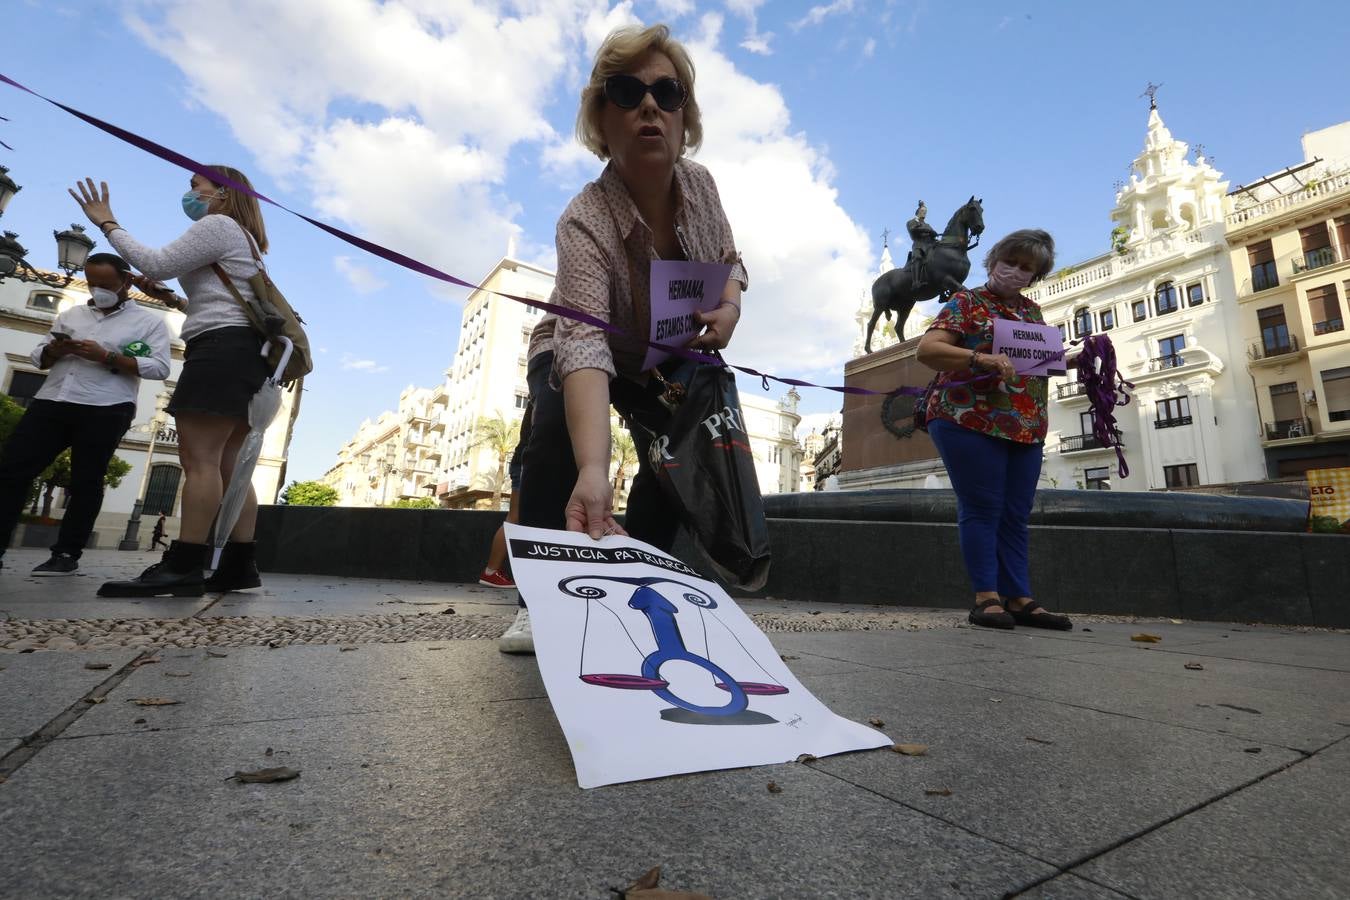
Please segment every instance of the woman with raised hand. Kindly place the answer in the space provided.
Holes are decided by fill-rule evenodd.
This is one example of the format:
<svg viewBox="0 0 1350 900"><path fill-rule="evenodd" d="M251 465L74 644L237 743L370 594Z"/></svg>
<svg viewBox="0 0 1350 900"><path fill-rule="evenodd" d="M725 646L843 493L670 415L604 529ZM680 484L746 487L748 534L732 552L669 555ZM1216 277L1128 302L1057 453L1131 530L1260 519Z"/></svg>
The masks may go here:
<svg viewBox="0 0 1350 900"><path fill-rule="evenodd" d="M940 373L926 407L927 427L945 465L957 497L959 534L963 558L975 593L975 606L968 617L972 625L1010 629L1017 625L1066 630L1073 626L1066 616L1049 613L1032 598L1028 563L1029 519L1041 469L1047 422L1047 377L1019 375L1006 354L992 354L994 321L1000 319L1045 324L1039 306L1021 292L1050 272L1054 261L1054 239L1042 229L1016 230L996 243L986 255L987 284L954 294L934 320L916 349L919 361Z"/></svg>
<svg viewBox="0 0 1350 900"><path fill-rule="evenodd" d="M548 316L534 329L529 352L528 379L534 406L532 432L525 450L519 514L522 525L587 532L593 538L623 533L668 549L677 531L678 515L661 492L648 458L649 429L667 417L660 379L642 369L650 320L650 271L652 259L731 263L731 275L715 310L697 315L704 330L688 346L712 352L728 345L740 317L741 293L749 284L713 179L707 170L684 155L702 142L702 125L694 88L694 67L686 49L661 25L617 29L602 43L580 102L576 131L581 142L608 165L569 204L556 226L557 274L551 302L605 320L625 332L619 336L570 319ZM628 500L625 531L613 517L613 487L609 479L611 405L630 424L640 463ZM533 652L528 613L523 607L498 646L505 652Z"/></svg>
<svg viewBox="0 0 1350 900"><path fill-rule="evenodd" d="M181 209L193 223L182 236L160 249L145 246L117 221L110 207L108 186L88 178L69 193L120 254L145 276L139 283L154 297L187 313L180 336L186 341L185 362L167 410L175 416L184 481L180 534L158 562L133 580L103 584L99 596L201 596L204 592L246 589L262 584L252 553L257 506L252 486L219 564L209 581L204 579L210 530L236 461L240 444L248 432L248 404L270 373L261 352L263 340L223 279L227 277L246 302L255 299L247 278L258 272L260 254L267 253L268 241L257 199L196 173L181 200ZM223 179L252 188L245 174L227 166L211 166ZM177 277L187 301L154 283Z"/></svg>

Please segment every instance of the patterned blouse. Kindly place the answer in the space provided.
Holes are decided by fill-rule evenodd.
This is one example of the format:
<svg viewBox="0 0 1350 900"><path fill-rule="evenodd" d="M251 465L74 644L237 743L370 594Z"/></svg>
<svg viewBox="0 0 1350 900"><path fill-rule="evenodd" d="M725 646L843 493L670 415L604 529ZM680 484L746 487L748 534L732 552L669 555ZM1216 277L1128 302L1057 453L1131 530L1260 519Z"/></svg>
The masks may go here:
<svg viewBox="0 0 1350 900"><path fill-rule="evenodd" d="M554 371L559 382L575 371L585 368L601 369L611 376L640 374L650 327L650 260L657 258L651 229L646 225L613 163L609 163L598 180L587 184L568 206L556 226L557 274L550 302L584 312L620 327L626 335L609 335L593 326L549 315L536 326L530 339L529 358L550 349L555 351ZM711 174L701 165L681 157L674 169L677 235L690 260L733 264L731 276L746 289L749 282Z"/></svg>
<svg viewBox="0 0 1350 900"><path fill-rule="evenodd" d="M939 373L927 409L929 419L945 419L967 428L992 436L1024 443L1043 443L1047 432L1048 379L1040 376L1016 376L1008 382L983 370L964 369ZM1009 305L983 286L970 291L958 292L943 306L928 330L941 329L958 335L957 347L990 354L993 342L993 320L998 318L1044 324L1040 307L1033 301L1021 296ZM973 383L948 387L952 382L969 382Z"/></svg>

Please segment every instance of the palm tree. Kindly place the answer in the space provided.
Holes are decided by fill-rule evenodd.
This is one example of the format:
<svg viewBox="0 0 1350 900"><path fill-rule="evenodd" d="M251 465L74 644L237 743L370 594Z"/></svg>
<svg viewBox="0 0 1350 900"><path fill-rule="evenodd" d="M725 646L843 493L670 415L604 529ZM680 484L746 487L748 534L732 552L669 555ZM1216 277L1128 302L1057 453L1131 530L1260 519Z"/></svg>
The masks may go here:
<svg viewBox="0 0 1350 900"><path fill-rule="evenodd" d="M479 418L475 428L474 439L470 447L486 446L495 454L498 464L497 473L490 479L493 495L491 508L495 510L500 508L501 497L507 478L507 469L511 455L515 448L518 439L520 420L508 421L499 412L496 416Z"/></svg>
<svg viewBox="0 0 1350 900"><path fill-rule="evenodd" d="M611 428L611 433L614 461L617 463L613 485L616 496L625 485L627 478L627 473L635 469L638 463L637 451L630 432L620 424L612 423Z"/></svg>

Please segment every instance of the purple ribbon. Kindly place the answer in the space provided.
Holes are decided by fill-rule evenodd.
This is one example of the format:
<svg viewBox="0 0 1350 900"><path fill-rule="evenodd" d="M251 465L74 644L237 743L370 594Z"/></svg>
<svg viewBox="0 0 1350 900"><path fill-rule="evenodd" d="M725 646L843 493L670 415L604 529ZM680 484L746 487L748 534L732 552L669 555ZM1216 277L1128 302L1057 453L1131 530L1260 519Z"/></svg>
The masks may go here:
<svg viewBox="0 0 1350 900"><path fill-rule="evenodd" d="M1116 423L1114 408L1128 404L1131 398L1128 392L1135 386L1121 377L1117 367L1114 347L1107 335L1090 335L1083 339L1082 351L1077 359L1078 381L1089 400L1094 437L1101 445L1116 450L1120 478L1128 477L1129 469L1124 456L1120 430Z"/></svg>

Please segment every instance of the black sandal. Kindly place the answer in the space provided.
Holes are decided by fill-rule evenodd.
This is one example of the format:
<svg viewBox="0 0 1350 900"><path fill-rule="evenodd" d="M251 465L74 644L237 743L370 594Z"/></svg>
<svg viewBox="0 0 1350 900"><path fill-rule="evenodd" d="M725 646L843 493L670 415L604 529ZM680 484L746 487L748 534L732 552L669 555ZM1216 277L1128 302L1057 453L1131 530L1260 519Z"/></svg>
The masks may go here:
<svg viewBox="0 0 1350 900"><path fill-rule="evenodd" d="M1037 609L1044 609L1036 600L1030 600L1019 610L1015 610L1010 606L1005 606L1016 624L1025 626L1057 630L1072 630L1073 626L1071 621L1067 616L1045 612L1035 613Z"/></svg>
<svg viewBox="0 0 1350 900"><path fill-rule="evenodd" d="M986 612L987 608L991 606L1003 606L1003 601L999 598L992 598L980 602L968 613L968 621L972 624L983 627L1003 629L1013 629L1016 623L1014 617L1006 611L994 613Z"/></svg>

